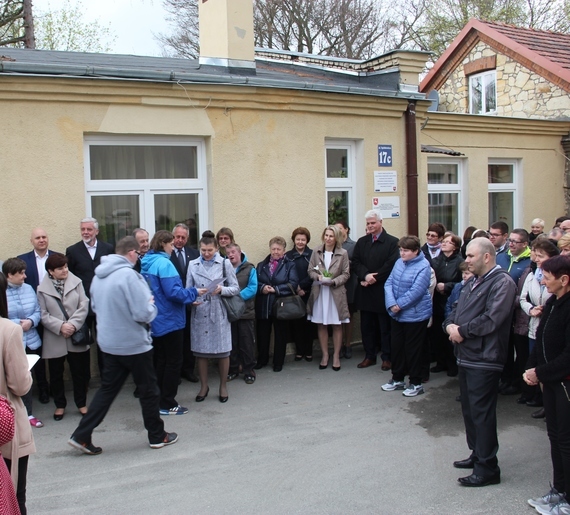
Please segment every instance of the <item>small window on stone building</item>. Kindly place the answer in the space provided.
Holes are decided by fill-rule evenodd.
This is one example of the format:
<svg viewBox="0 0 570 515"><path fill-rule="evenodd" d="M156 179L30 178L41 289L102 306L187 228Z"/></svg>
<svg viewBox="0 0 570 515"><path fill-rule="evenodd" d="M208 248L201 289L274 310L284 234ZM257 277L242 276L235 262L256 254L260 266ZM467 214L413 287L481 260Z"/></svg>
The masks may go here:
<svg viewBox="0 0 570 515"><path fill-rule="evenodd" d="M494 69L481 73L469 76L469 110L470 114L496 114L496 73Z"/></svg>

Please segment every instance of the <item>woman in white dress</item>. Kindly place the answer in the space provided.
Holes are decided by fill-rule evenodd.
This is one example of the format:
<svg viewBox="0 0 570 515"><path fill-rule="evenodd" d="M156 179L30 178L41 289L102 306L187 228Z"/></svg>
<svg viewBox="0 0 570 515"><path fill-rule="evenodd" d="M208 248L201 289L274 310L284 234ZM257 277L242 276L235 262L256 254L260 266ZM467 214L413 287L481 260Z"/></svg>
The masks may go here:
<svg viewBox="0 0 570 515"><path fill-rule="evenodd" d="M332 367L334 371L340 371L340 353L342 342L342 324L348 322L350 318L345 285L350 276L350 265L347 251L342 248L342 236L338 228L331 224L324 229L321 240L324 243L313 251L308 269L309 275L313 281L310 295L307 305L308 320L318 324L318 336L322 354L319 370L327 369L329 360L328 337L328 325L332 325L333 339L333 363Z"/></svg>

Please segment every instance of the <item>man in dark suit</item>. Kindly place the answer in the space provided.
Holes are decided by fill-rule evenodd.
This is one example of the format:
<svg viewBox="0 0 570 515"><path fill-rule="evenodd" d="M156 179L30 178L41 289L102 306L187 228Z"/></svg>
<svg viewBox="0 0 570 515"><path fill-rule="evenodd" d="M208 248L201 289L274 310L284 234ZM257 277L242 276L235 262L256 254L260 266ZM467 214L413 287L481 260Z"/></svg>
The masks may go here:
<svg viewBox="0 0 570 515"><path fill-rule="evenodd" d="M173 229L174 241L173 240L174 248L170 258L179 274L182 280L183 285L186 286L188 263L200 255L197 250L187 246L189 235L189 227L182 223L178 223ZM181 371L181 376L191 382L198 382L198 379L194 372L195 366L195 357L191 351L190 334L190 319L191 305L187 305L186 310L186 326L184 331L183 350L183 361Z"/></svg>
<svg viewBox="0 0 570 515"><path fill-rule="evenodd" d="M87 296L90 297L90 288L94 275L95 268L100 264L101 257L114 253L114 246L97 239L99 232L99 226L98 221L94 218L84 218L80 223L81 236L82 240L66 249L66 256L68 260L68 267L71 272L81 279ZM86 322L91 330L92 340L96 341L96 332L95 315L90 308ZM103 366L103 355L98 348L98 361L100 374L102 372Z"/></svg>
<svg viewBox="0 0 570 515"><path fill-rule="evenodd" d="M134 266L134 270L140 274L141 268L141 261L144 256L148 251L150 246L149 241L149 234L144 228L138 228L133 231L133 235L137 241L139 245L138 258Z"/></svg>
<svg viewBox="0 0 570 515"><path fill-rule="evenodd" d="M361 332L363 345L365 352L365 359L356 366L360 368L365 368L376 364L377 346L381 347L382 371L391 369L390 352L390 319L385 306L384 285L390 274L395 263L399 257L398 239L386 233L382 226L382 217L379 211L372 210L365 213L367 234L357 241L354 249L352 261L353 268L358 277L359 283L356 294L356 304L361 316Z"/></svg>
<svg viewBox="0 0 570 515"><path fill-rule="evenodd" d="M46 231L41 228L35 228L32 232L30 241L34 249L27 253L17 256L26 263L26 274L25 283L29 284L36 291L46 272L45 263L49 255L55 252L49 250L49 239ZM44 359L40 359L32 369L35 374L36 380L39 390L39 401L43 404L49 403L49 384L47 380L46 367L46 363ZM40 322L37 328L38 333L43 339L43 327ZM42 346L36 352L41 356Z"/></svg>

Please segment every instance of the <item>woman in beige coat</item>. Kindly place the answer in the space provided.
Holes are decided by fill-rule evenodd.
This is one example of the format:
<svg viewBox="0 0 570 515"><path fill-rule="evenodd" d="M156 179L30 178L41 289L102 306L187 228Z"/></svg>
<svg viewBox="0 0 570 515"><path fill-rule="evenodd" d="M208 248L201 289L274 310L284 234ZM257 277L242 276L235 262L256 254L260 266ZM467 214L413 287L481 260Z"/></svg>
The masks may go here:
<svg viewBox="0 0 570 515"><path fill-rule="evenodd" d="M348 323L350 317L345 285L350 276L350 265L347 251L342 248L342 236L338 228L330 224L323 232L322 237L323 244L314 250L309 263L308 272L313 281L310 295L307 305L308 319L318 324L318 335L322 353L319 369L327 369L329 360L328 341L328 325L332 325L333 337L333 371L340 371L340 353L342 342L342 323Z"/></svg>
<svg viewBox="0 0 570 515"><path fill-rule="evenodd" d="M0 273L0 394L6 397L11 403L15 411L15 434L12 441L0 447L0 451L12 476L21 513L26 515L26 481L29 455L36 451L32 433L32 429L28 421L27 411L20 397L28 392L32 385L32 378L28 368L28 362L24 348L23 339L23 331L21 327L7 319L6 278ZM11 465L17 462L17 466Z"/></svg>
<svg viewBox="0 0 570 515"><path fill-rule="evenodd" d="M56 408L53 419L59 421L63 419L67 402L65 392L63 377L65 359L68 361L72 379L75 403L82 415L87 414L86 397L90 376L89 345L72 345L71 336L82 327L88 314L89 302L80 279L68 270L67 259L63 254L52 253L48 258L45 265L48 272L38 287L37 293L41 311L41 321L44 328L42 357L48 360L51 390ZM60 300L68 316L68 321L56 299Z"/></svg>

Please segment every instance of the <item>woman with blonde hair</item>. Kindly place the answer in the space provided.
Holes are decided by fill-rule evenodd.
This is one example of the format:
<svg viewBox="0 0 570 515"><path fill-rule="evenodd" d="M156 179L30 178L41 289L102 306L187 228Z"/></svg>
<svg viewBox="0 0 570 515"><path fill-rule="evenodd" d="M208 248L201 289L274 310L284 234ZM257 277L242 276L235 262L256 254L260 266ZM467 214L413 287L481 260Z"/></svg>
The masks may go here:
<svg viewBox="0 0 570 515"><path fill-rule="evenodd" d="M342 236L338 228L334 225L329 225L324 230L321 237L322 244L313 251L308 269L309 276L313 280L311 291L307 305L308 319L314 323L318 324L318 336L322 354L319 370L327 369L329 360L328 337L328 326L332 325L333 341L333 363L332 367L334 371L340 371L340 352L342 344L342 324L348 322L350 318L345 285L350 276L350 265L347 251L342 248Z"/></svg>

